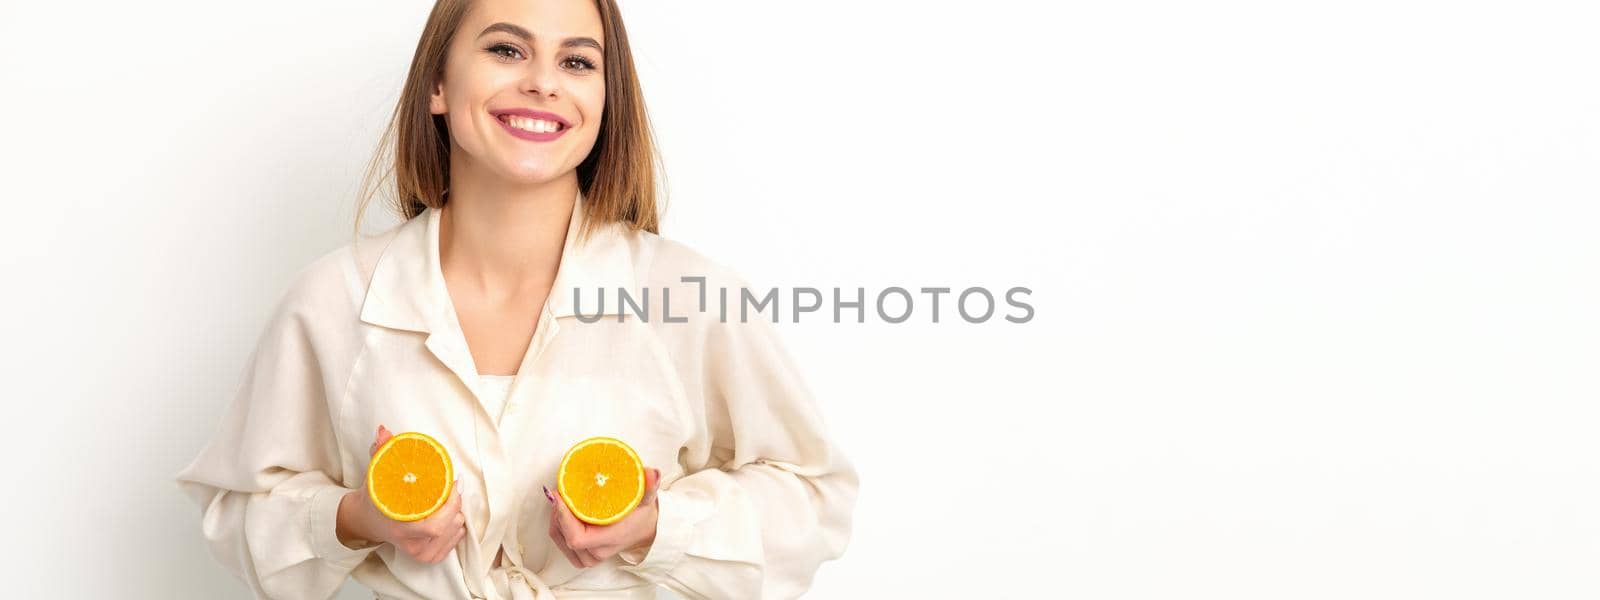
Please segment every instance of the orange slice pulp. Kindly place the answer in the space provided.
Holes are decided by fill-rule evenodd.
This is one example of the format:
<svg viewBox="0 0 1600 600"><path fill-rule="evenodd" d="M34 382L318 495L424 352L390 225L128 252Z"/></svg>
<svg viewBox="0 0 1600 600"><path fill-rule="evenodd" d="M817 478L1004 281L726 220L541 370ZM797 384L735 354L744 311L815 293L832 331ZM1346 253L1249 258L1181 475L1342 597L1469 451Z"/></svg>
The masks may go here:
<svg viewBox="0 0 1600 600"><path fill-rule="evenodd" d="M376 508L385 515L397 521L415 521L423 519L437 511L448 499L452 491L454 478L452 461L446 449L432 437L418 432L403 432L395 435L378 449L369 462L366 482L369 496Z"/></svg>
<svg viewBox="0 0 1600 600"><path fill-rule="evenodd" d="M592 437L581 441L570 448L561 461L557 484L562 499L575 517L590 524L607 525L622 519L642 501L645 485L645 469L636 452L624 442L610 437Z"/></svg>

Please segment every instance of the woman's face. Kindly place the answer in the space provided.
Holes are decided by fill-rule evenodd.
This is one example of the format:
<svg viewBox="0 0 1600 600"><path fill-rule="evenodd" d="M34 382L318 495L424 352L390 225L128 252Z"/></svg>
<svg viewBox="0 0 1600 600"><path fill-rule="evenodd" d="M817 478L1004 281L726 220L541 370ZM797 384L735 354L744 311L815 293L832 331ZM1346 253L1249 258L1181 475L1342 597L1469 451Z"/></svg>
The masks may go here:
<svg viewBox="0 0 1600 600"><path fill-rule="evenodd" d="M541 183L571 173L593 148L600 127L605 97L602 26L592 0L476 0L450 45L442 82L436 85L429 104L433 114L446 115L455 159L468 161L474 171L520 183Z"/></svg>

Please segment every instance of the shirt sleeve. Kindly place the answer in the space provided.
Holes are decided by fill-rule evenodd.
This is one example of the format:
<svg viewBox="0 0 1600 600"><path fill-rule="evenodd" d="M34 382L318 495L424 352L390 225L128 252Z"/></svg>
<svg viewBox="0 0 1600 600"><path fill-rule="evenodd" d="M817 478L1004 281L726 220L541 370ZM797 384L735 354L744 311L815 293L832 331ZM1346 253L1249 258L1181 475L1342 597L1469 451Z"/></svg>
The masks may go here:
<svg viewBox="0 0 1600 600"><path fill-rule="evenodd" d="M659 516L656 538L649 548L622 552L620 568L691 598L794 598L807 590L820 563L842 556L848 543L859 478L854 468L827 435L820 412L771 324L754 315L749 322L713 323L698 340L678 349L678 367L688 392L704 406L703 426L708 437L703 464L685 464L688 475L663 484L658 492ZM657 327L682 327L668 322Z"/></svg>
<svg viewBox="0 0 1600 600"><path fill-rule="evenodd" d="M338 540L335 531L337 509L342 496L351 490L340 484L343 468L330 410L329 380L341 381L323 360L343 350L323 342L320 353L308 308L287 298L280 302L249 360L244 376L214 438L188 467L177 475L178 488L202 509L201 531L212 555L245 583L258 598L330 598L378 544L352 550Z"/></svg>

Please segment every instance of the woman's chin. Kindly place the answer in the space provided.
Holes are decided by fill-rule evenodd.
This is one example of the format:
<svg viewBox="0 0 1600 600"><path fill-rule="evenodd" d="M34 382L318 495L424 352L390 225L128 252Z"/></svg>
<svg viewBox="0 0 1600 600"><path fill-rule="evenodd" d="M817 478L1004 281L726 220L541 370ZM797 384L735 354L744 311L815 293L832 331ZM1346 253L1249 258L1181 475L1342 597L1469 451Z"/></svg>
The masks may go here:
<svg viewBox="0 0 1600 600"><path fill-rule="evenodd" d="M512 165L502 171L502 176L511 183L519 185L534 185L546 183L556 179L565 174L556 165L542 164L526 164Z"/></svg>

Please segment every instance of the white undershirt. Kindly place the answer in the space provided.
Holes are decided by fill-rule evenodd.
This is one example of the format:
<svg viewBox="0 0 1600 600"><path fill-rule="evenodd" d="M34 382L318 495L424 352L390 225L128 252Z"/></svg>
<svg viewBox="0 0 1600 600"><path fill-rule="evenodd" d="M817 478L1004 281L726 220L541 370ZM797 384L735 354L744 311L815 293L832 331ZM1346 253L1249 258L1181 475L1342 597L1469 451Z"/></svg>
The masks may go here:
<svg viewBox="0 0 1600 600"><path fill-rule="evenodd" d="M488 412L498 425L507 400L514 375L479 375L481 386L483 390L483 401Z"/></svg>

